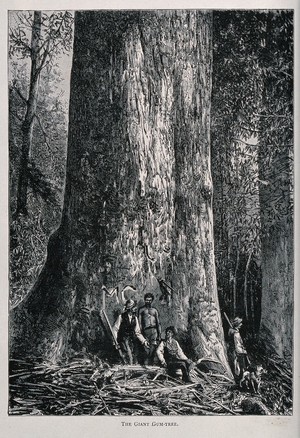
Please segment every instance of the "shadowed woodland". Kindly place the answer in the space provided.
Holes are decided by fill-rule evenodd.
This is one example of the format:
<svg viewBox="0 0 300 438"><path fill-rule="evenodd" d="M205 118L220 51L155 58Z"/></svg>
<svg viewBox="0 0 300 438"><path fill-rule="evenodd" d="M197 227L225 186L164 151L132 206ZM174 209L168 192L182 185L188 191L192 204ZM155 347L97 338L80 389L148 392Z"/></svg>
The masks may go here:
<svg viewBox="0 0 300 438"><path fill-rule="evenodd" d="M17 415L291 415L293 394L293 57L293 10L249 11L154 10L150 11L14 11L9 14L9 146L10 168L10 391L9 414ZM126 300L133 299L139 308L146 293L152 293L163 332L170 325L175 326L177 339L188 357L196 363L193 383L187 384L170 376L160 366L122 365L101 318L103 310L112 325L122 310ZM240 387L234 381L228 353L228 334L232 321L239 316L243 321L241 332L251 363L261 364L266 372L262 380L260 395Z"/></svg>

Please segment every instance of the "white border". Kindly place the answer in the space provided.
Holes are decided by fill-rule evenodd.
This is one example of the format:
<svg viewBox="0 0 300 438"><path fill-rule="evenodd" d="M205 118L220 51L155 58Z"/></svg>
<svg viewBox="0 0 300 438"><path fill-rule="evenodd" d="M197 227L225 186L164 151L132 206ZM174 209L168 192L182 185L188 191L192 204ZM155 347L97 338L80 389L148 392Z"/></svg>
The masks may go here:
<svg viewBox="0 0 300 438"><path fill-rule="evenodd" d="M171 0L150 0L145 1L129 0L24 0L1 0L0 9L0 51L1 57L0 80L0 98L1 106L0 129L1 135L0 158L1 181L0 188L0 240L2 247L0 262L0 382L0 435L7 438L53 438L68 437L77 438L144 437L163 437L212 438L216 437L229 438L246 437L261 438L295 438L300 436L299 409L299 351L297 347L299 330L299 298L297 294L299 283L299 275L296 271L295 296L295 324L294 328L295 346L294 415L290 417L153 417L23 417L7 416L8 372L7 366L8 324L8 136L7 129L8 123L7 90L7 11L14 9L70 10L87 9L205 9L295 9L295 85L296 89L295 110L295 170L295 196L296 200L295 219L295 244L296 248L295 269L299 264L299 174L298 170L300 165L298 148L299 136L299 59L299 0L234 0L228 1L206 0ZM145 418L149 421L176 421L179 427L121 427L121 421L140 421Z"/></svg>

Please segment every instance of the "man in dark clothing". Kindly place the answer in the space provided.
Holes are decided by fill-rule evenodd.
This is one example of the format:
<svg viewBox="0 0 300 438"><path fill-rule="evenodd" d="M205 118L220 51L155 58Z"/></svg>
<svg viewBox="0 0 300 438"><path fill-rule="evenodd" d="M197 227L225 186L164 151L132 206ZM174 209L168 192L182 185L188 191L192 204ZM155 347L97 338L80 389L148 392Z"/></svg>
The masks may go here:
<svg viewBox="0 0 300 438"><path fill-rule="evenodd" d="M175 332L175 328L172 326L166 328L166 339L162 341L159 345L157 350L157 354L158 358L163 366L167 368L169 374L174 376L177 370L181 370L184 382L193 382L190 376L190 372L194 366L193 362L187 358L187 357L183 352L178 342L174 338Z"/></svg>
<svg viewBox="0 0 300 438"><path fill-rule="evenodd" d="M113 327L113 332L117 340L124 355L126 362L131 365L136 361L136 340L140 341L145 347L149 347L148 341L145 339L141 333L139 323L137 318L134 312L135 304L134 300L128 299L125 304L125 310L117 319Z"/></svg>
<svg viewBox="0 0 300 438"><path fill-rule="evenodd" d="M144 297L145 305L139 309L138 314L139 323L140 325L142 334L147 340L149 344L149 348L144 348L144 365L151 365L153 364L155 352L159 341L161 337L161 329L158 312L156 308L152 307L152 303L154 299L154 295L150 293L146 293Z"/></svg>

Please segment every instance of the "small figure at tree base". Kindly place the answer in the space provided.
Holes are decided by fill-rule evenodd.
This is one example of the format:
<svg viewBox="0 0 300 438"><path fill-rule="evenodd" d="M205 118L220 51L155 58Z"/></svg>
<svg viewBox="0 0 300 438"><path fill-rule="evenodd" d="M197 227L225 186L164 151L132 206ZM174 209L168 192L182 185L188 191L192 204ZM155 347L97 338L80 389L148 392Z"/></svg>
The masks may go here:
<svg viewBox="0 0 300 438"><path fill-rule="evenodd" d="M247 351L244 346L239 330L242 325L242 318L236 317L232 322L228 332L229 338L229 357L232 370L236 381L239 383L243 376L244 371L249 364L249 360L247 355Z"/></svg>

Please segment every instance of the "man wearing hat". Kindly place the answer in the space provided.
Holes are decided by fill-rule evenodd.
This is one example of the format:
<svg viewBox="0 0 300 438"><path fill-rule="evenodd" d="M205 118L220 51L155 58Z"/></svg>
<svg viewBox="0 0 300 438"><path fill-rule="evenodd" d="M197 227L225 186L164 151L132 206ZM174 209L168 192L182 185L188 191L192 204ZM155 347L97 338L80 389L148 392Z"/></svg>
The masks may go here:
<svg viewBox="0 0 300 438"><path fill-rule="evenodd" d="M136 340L146 347L149 347L148 341L144 337L141 333L139 323L137 318L135 314L135 303L132 299L128 299L125 304L125 309L123 313L119 315L113 327L113 331L115 335L126 360L128 364L132 365L136 360Z"/></svg>
<svg viewBox="0 0 300 438"><path fill-rule="evenodd" d="M162 366L167 368L168 374L175 376L177 369L181 371L184 382L192 382L191 378L190 373L194 365L192 361L188 359L182 350L178 342L174 338L176 331L173 326L166 327L166 339L161 341L157 349L157 356Z"/></svg>
<svg viewBox="0 0 300 438"><path fill-rule="evenodd" d="M238 381L242 378L245 369L249 362L246 349L245 348L239 331L242 325L242 318L238 317L233 319L228 333L229 339L229 356L231 360L231 365L235 376Z"/></svg>

